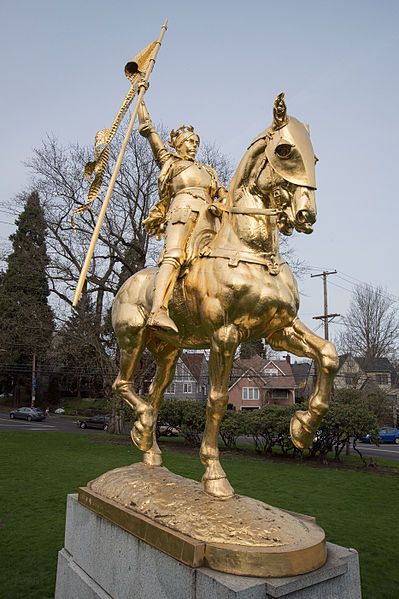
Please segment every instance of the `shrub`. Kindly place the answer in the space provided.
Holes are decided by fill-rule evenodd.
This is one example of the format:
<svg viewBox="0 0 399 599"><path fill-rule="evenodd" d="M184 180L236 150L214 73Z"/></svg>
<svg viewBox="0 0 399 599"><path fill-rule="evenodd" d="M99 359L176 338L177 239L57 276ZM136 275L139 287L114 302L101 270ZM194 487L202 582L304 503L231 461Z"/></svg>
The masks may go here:
<svg viewBox="0 0 399 599"><path fill-rule="evenodd" d="M110 409L107 399L68 399L63 402L62 406L65 410L65 414L75 416L83 416L88 417L93 416L99 414L105 415L109 413Z"/></svg>
<svg viewBox="0 0 399 599"><path fill-rule="evenodd" d="M236 412L228 409L223 419L220 428L220 435L225 446L229 448L233 448L237 447L237 439L241 436L247 435L248 429L248 420L249 412L243 411Z"/></svg>
<svg viewBox="0 0 399 599"><path fill-rule="evenodd" d="M228 410L223 418L220 429L220 437L227 448L237 448L237 439L241 436L252 437L257 453L271 454L274 448L279 448L283 454L293 453L298 454L303 453L294 447L290 437L290 419L296 410L306 409L306 406L296 404L289 406L267 405L259 410L237 412ZM378 439L377 417L371 412L359 394L338 394L331 404L330 410L324 418L309 450L309 456L324 458L332 451L337 460L347 445L352 440L354 450L363 458L356 444L357 440L369 433L373 435L374 441ZM169 426L177 429L189 445L196 446L201 443L206 417L206 403L202 401L166 399L160 409L158 421L158 434L160 426Z"/></svg>
<svg viewBox="0 0 399 599"><path fill-rule="evenodd" d="M371 433L374 440L378 440L378 424L376 415L372 413L360 394L352 390L342 390L334 399L331 403L329 411L322 422L320 428L315 437L313 445L309 451L311 456L318 456L324 458L329 452L333 451L335 459L338 459L344 449L352 441L354 450L362 457L361 453L356 446L357 441L368 433Z"/></svg>
<svg viewBox="0 0 399 599"><path fill-rule="evenodd" d="M256 451L264 453L272 453L272 449L277 440L281 424L280 417L280 410L283 408L273 405L267 405L260 409L249 412L248 425L248 433L251 434L254 440Z"/></svg>
<svg viewBox="0 0 399 599"><path fill-rule="evenodd" d="M159 431L159 426L168 426L175 427L181 433L188 444L194 446L200 445L205 424L206 402L195 400L186 400L168 399L163 402L160 409L157 426Z"/></svg>

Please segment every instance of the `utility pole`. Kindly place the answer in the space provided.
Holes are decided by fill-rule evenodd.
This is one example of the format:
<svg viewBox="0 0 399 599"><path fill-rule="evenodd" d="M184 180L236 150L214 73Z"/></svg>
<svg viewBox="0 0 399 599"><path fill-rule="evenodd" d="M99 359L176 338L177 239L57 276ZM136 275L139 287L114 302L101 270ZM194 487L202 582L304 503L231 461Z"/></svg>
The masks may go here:
<svg viewBox="0 0 399 599"><path fill-rule="evenodd" d="M320 320L324 320L324 337L327 341L329 338L329 329L328 325L329 323L329 319L331 319L341 315L340 314L334 313L329 314L328 311L327 286L327 276L338 273L335 269L334 271L323 271L321 274L311 275L312 278L319 277L323 277L324 304L324 314L322 315L313 317L313 319Z"/></svg>
<svg viewBox="0 0 399 599"><path fill-rule="evenodd" d="M31 395L31 407L33 408L35 407L36 393L36 355L34 352L32 362L32 374Z"/></svg>

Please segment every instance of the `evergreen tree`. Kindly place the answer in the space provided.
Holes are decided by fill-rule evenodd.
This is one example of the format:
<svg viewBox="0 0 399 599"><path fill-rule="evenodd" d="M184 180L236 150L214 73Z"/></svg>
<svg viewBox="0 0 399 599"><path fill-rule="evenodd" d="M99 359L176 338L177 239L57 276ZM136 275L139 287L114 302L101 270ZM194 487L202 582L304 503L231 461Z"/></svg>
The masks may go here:
<svg viewBox="0 0 399 599"><path fill-rule="evenodd" d="M23 377L19 376L26 371L25 378L29 379L28 374L34 354L38 361L43 360L51 343L53 328L53 314L48 302L49 288L46 272L48 261L45 240L46 225L44 215L37 192L33 192L27 197L24 209L16 221L17 231L9 237L12 244L12 251L7 260L7 267L1 279L0 286L0 358L5 369L10 364L18 376L14 376L14 385L20 383Z"/></svg>
<svg viewBox="0 0 399 599"><path fill-rule="evenodd" d="M261 339L254 341L250 341L244 342L240 345L239 354L240 359L245 359L253 357L254 355L258 355L265 359L266 355L265 346L263 339Z"/></svg>
<svg viewBox="0 0 399 599"><path fill-rule="evenodd" d="M65 391L80 398L82 396L90 397L102 394L102 378L100 369L101 357L104 353L104 349L101 343L98 321L93 304L84 290L76 308L57 334L53 345L54 353L54 361L61 378L60 384Z"/></svg>

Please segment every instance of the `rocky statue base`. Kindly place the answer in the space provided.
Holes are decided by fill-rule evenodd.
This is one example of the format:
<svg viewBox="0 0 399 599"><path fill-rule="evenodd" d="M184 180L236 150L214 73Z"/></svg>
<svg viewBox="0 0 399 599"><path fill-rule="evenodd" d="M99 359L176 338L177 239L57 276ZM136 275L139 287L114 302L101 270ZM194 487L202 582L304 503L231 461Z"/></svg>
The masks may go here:
<svg viewBox="0 0 399 599"><path fill-rule="evenodd" d="M107 473L80 491L79 496L69 495L68 500L65 540L65 547L59 553L55 599L117 599L127 598L144 599L154 596L158 599L266 599L270 597L356 599L361 598L358 556L356 551L325 542L323 532L312 519L286 513L288 520L277 509L241 496L223 503L210 499L213 513L205 507L203 493L196 518L186 503L198 483L186 480L191 490L185 497L180 497L173 483L180 479L165 469L150 469L141 464ZM294 549L288 545L290 538L284 526L294 517L302 529L308 548L300 547L297 541ZM288 575L287 570L298 570L320 559L323 563L307 573ZM146 476L161 478L163 487L171 490L170 496L148 480ZM174 507L182 501L186 518L170 514L181 513ZM256 564L259 569L252 576L241 575L243 570L251 570ZM153 496L150 503L144 499L149 492ZM269 571L286 572L272 577ZM108 496L113 488L113 500Z"/></svg>

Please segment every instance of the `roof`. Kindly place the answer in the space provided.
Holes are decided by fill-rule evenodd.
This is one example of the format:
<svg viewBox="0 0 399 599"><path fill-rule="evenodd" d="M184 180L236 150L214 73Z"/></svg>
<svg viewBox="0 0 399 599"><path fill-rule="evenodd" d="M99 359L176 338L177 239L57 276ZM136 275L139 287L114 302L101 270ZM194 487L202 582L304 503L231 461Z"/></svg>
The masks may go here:
<svg viewBox="0 0 399 599"><path fill-rule="evenodd" d="M205 359L205 354L201 352L185 352L181 355L181 359L190 372L197 381L201 378L201 374L204 374L203 367L203 363Z"/></svg>
<svg viewBox="0 0 399 599"><path fill-rule="evenodd" d="M350 353L346 353L338 356L339 360L339 369L344 364L349 357L351 357L356 360Z"/></svg>
<svg viewBox="0 0 399 599"><path fill-rule="evenodd" d="M267 388L275 388L294 389L296 385L293 375L290 363L286 360L277 360L265 359L257 355L250 358L235 360L233 365L230 382L230 388L234 386L239 380L245 378L253 380L259 386ZM265 371L268 367L275 367L279 372L279 376L270 376Z"/></svg>
<svg viewBox="0 0 399 599"><path fill-rule="evenodd" d="M346 353L339 356L339 362L340 368L349 357L355 360L361 369L365 372L388 372L395 373L395 370L388 358L362 358L354 356L350 353Z"/></svg>
<svg viewBox="0 0 399 599"><path fill-rule="evenodd" d="M358 363L364 371L369 372L394 372L395 370L393 366L387 358L356 358Z"/></svg>

